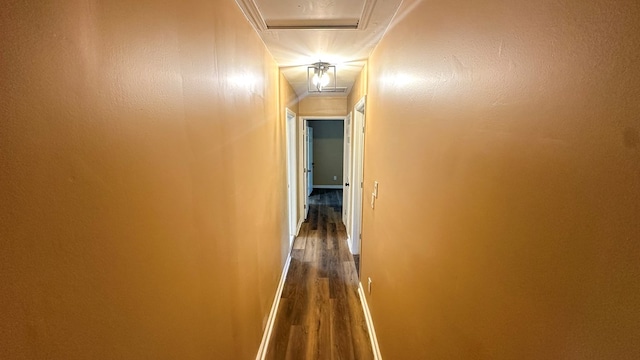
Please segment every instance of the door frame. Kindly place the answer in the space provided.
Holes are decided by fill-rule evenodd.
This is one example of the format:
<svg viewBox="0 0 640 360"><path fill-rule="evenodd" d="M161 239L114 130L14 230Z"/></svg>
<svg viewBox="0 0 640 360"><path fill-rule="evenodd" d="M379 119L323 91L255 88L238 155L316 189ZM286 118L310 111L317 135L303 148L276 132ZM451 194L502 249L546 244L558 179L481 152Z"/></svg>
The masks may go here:
<svg viewBox="0 0 640 360"><path fill-rule="evenodd" d="M353 142L351 179L352 183L351 190L351 228L347 230L350 233L348 239L349 244L352 254L360 254L361 246L362 215L363 205L364 152L366 116L365 117L366 100L366 94L358 101L354 107L353 114L352 140Z"/></svg>
<svg viewBox="0 0 640 360"><path fill-rule="evenodd" d="M306 220L308 216L309 204L309 197L306 191L308 186L307 181L307 154L305 137L307 132L308 121L338 120L343 122L343 128L345 125L345 120L348 116L315 116L306 115L302 116L299 116L299 128L301 129L299 139L299 143L303 153L302 156L302 161L300 165L303 180L302 187L305 191L303 192L304 206L304 219ZM343 152L343 166L344 164L344 154ZM343 139L344 142L347 139ZM344 179L344 173L343 175L343 181ZM344 188L344 181L343 186Z"/></svg>
<svg viewBox="0 0 640 360"><path fill-rule="evenodd" d="M347 229L349 228L351 212L351 200L350 183L351 179L352 141L352 112L349 112L344 121L344 138L343 161L343 210L342 219Z"/></svg>
<svg viewBox="0 0 640 360"><path fill-rule="evenodd" d="M313 190L314 180L314 159L313 155L314 135L313 127L308 126L308 121L305 121L305 148L304 146L305 153L306 183L305 190L305 194L307 197L310 196Z"/></svg>
<svg viewBox="0 0 640 360"><path fill-rule="evenodd" d="M297 125L296 120L296 114L288 108L285 108L286 118L285 134L286 138L287 183L288 205L288 212L289 234L290 247L292 247L293 243L298 231L297 206L297 176L296 141L297 137L296 136Z"/></svg>

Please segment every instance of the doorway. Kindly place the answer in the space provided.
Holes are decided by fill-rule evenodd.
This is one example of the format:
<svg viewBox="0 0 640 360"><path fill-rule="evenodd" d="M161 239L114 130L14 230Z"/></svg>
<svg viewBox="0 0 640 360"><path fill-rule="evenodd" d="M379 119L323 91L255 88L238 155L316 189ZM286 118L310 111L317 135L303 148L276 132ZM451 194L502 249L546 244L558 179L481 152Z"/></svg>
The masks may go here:
<svg viewBox="0 0 640 360"><path fill-rule="evenodd" d="M322 117L318 116L304 116L300 118L301 136L301 142L303 153L303 179L305 219L307 219L310 207L310 196L314 193L323 190L339 190L339 196L342 202L345 183L344 153L345 143L345 116L337 116ZM341 218L343 214L342 209L337 215Z"/></svg>

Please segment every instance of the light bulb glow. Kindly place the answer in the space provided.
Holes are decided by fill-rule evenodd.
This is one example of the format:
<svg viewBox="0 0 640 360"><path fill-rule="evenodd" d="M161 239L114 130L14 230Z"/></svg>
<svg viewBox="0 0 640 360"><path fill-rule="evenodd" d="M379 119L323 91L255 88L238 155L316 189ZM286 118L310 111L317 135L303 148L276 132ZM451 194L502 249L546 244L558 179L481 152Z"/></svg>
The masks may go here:
<svg viewBox="0 0 640 360"><path fill-rule="evenodd" d="M331 78L333 75L335 79L335 67L328 64L329 63L318 62L308 67L309 92L322 92L324 87L328 86L332 82ZM312 84L315 90L311 90Z"/></svg>
<svg viewBox="0 0 640 360"><path fill-rule="evenodd" d="M330 80L329 76L326 72L324 73L323 73L320 79L320 85L323 87L327 86L329 84Z"/></svg>

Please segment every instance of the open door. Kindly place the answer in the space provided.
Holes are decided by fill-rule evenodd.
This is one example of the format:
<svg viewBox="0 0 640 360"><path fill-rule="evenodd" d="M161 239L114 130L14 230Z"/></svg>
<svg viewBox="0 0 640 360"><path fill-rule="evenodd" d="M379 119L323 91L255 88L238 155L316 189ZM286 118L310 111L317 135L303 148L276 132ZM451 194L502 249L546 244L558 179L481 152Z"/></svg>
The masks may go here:
<svg viewBox="0 0 640 360"><path fill-rule="evenodd" d="M297 166L296 151L296 114L287 108L286 111L286 142L287 164L287 179L288 201L288 215L289 223L290 245L291 247L297 233L297 174L296 170Z"/></svg>
<svg viewBox="0 0 640 360"><path fill-rule="evenodd" d="M365 99L364 97L356 104L353 119L353 132L352 136L353 142L352 182L351 186L352 200L351 205L352 207L350 243L352 254L360 254L361 229L363 200L363 177L365 129Z"/></svg>

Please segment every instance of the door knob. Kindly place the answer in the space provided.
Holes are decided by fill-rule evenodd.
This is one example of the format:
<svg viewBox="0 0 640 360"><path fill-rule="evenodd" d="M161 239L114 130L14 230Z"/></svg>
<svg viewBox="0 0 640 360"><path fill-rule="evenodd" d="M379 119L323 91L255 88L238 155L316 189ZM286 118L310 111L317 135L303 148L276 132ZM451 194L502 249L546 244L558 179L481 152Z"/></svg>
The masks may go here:
<svg viewBox="0 0 640 360"><path fill-rule="evenodd" d="M349 186L349 183L345 183L345 186Z"/></svg>

